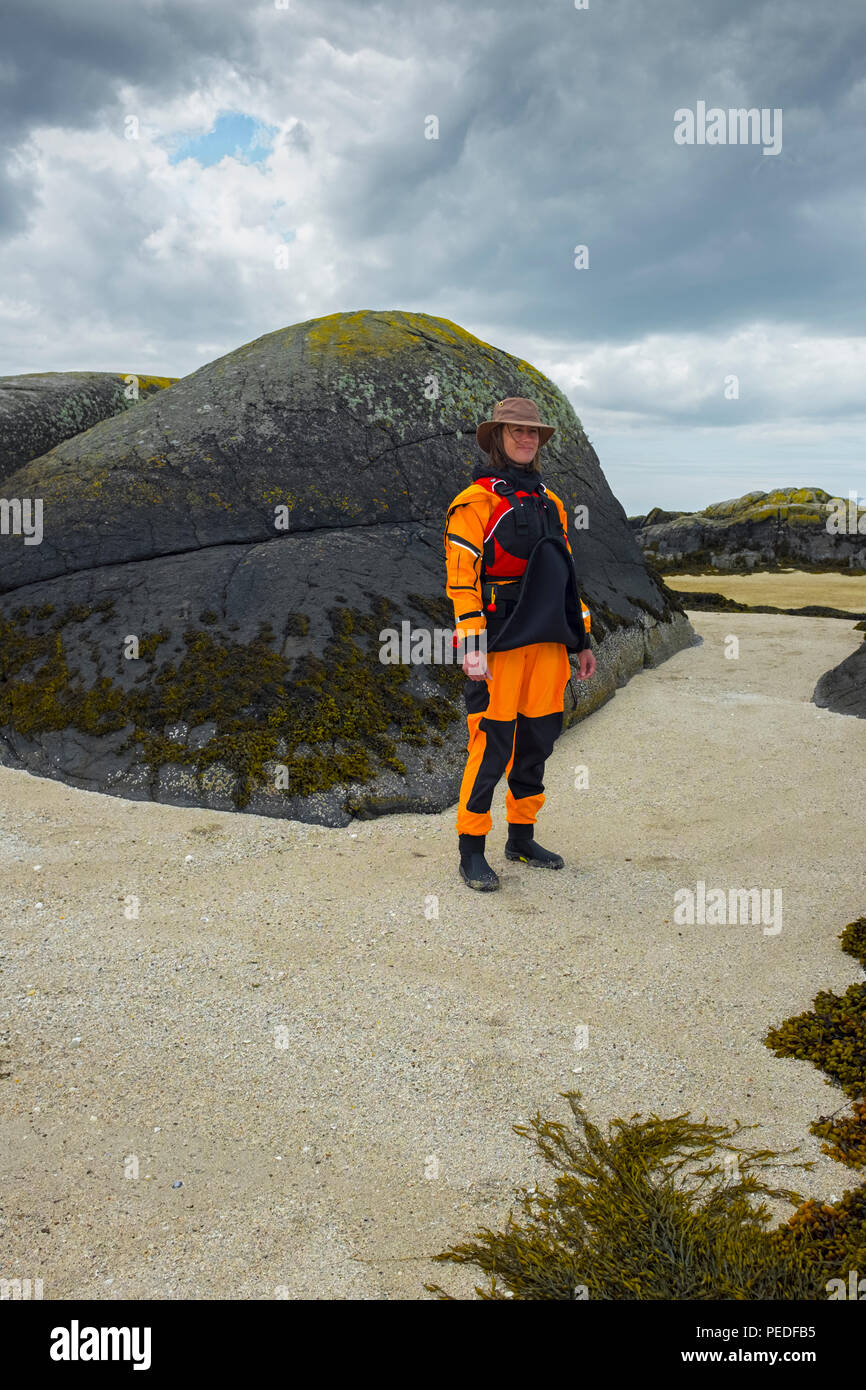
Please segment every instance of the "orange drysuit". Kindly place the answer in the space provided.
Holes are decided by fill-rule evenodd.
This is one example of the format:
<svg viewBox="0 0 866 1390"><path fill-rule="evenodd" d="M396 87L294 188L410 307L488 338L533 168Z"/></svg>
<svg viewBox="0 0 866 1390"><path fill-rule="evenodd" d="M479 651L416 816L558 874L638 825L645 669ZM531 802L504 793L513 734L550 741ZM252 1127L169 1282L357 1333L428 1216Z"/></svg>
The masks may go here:
<svg viewBox="0 0 866 1390"><path fill-rule="evenodd" d="M506 813L508 823L534 823L544 800L542 775L545 763L562 728L565 687L572 672L568 652L589 646L589 611L578 596L563 504L537 476L517 467L495 471L489 463L480 463L473 473L474 482L455 498L447 513L444 537L448 596L453 601L457 634L485 633L490 680L466 681L464 689L468 728L467 761L462 781L457 814L457 834L488 835L492 824L490 809L493 792L503 773L507 774Z"/></svg>

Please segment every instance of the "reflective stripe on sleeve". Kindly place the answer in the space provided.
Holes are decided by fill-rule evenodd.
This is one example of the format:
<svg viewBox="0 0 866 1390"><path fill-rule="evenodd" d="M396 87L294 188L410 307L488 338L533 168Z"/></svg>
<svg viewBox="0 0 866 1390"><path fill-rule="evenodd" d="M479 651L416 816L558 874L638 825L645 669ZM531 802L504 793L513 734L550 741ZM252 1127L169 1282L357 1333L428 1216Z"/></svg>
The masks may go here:
<svg viewBox="0 0 866 1390"><path fill-rule="evenodd" d="M457 545L467 550L475 556L480 558L481 551L469 542L451 532L445 534L448 540Z"/></svg>

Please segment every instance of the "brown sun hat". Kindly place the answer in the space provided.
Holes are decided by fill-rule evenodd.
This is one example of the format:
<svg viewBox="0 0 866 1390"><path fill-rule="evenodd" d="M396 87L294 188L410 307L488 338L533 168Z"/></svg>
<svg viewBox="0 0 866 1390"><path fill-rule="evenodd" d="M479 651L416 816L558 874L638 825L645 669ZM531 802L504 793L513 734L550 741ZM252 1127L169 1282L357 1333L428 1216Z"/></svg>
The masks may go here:
<svg viewBox="0 0 866 1390"><path fill-rule="evenodd" d="M532 399L518 397L508 397L496 403L491 420L486 420L479 424L476 430L476 438L479 445L485 452L489 452L490 433L494 425L501 423L529 426L536 426L539 430L539 446L547 442L555 431L555 426L543 424L540 418L536 404Z"/></svg>

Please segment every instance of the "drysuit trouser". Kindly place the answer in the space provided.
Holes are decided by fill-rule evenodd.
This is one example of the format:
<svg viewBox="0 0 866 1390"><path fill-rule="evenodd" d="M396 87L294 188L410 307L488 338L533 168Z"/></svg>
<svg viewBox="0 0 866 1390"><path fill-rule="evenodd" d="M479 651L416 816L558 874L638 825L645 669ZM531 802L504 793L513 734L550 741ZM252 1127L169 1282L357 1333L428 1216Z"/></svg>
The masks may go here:
<svg viewBox="0 0 866 1390"><path fill-rule="evenodd" d="M546 641L486 655L491 680L466 681L464 692L469 734L468 757L461 785L457 816L457 834L488 835L492 824L490 809L493 792L503 773L507 774L506 817L510 823L534 823L544 801L542 776L544 765L562 728L565 687L572 671L566 646Z"/></svg>

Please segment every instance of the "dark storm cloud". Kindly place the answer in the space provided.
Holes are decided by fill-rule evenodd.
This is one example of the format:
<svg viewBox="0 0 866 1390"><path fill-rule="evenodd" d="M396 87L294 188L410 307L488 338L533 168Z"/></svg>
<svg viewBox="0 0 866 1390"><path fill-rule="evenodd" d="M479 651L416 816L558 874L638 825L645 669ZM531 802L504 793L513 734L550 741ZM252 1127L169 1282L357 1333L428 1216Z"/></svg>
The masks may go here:
<svg viewBox="0 0 866 1390"><path fill-rule="evenodd" d="M587 12L560 5L502 8L483 32L468 23L453 88L429 91L429 110L440 115L440 138L434 151L420 150L413 130L386 149L371 148L344 181L332 207L347 237L359 216L365 229L414 226L442 205L463 230L460 243L424 246L444 286L475 290L479 304L499 304L504 321L540 322L549 335L626 338L646 330L727 329L744 317L803 320L839 333L862 329L862 298L851 293L859 275L861 234L858 203L841 199L862 183L866 149L861 133L866 106L860 56L866 49L866 17L858 2L814 6L810 0L718 5L625 3L593 4ZM765 156L759 146L676 146L673 113L700 100L709 106L783 109L782 152ZM588 245L590 270L573 269L572 247ZM420 296L427 280L427 265L407 283ZM387 274L367 294L374 301L387 294Z"/></svg>

